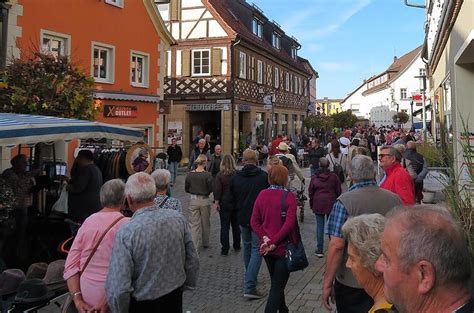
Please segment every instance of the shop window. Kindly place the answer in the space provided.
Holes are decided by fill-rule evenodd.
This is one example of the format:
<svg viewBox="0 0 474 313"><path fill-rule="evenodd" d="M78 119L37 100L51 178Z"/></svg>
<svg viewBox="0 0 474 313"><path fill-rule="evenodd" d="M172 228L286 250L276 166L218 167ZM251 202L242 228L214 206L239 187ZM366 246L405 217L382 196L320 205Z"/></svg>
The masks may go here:
<svg viewBox="0 0 474 313"><path fill-rule="evenodd" d="M141 87L148 87L149 65L149 55L142 53L132 52L131 57L131 63L130 67L131 73L131 82L132 86Z"/></svg>
<svg viewBox="0 0 474 313"><path fill-rule="evenodd" d="M197 50L192 50L192 65L193 73L192 71L193 76L206 76L210 75L210 49L199 49Z"/></svg>
<svg viewBox="0 0 474 313"><path fill-rule="evenodd" d="M53 32L45 31L41 31L41 49L42 53L46 54L50 54L56 57L61 56L65 56L69 55L70 39L70 35L61 34Z"/></svg>
<svg viewBox="0 0 474 313"><path fill-rule="evenodd" d="M247 61L247 57L245 53L244 52L240 52L239 74L239 78L246 79Z"/></svg>
<svg viewBox="0 0 474 313"><path fill-rule="evenodd" d="M262 84L263 82L263 65L262 61L258 60L257 61L257 82L258 84Z"/></svg>
<svg viewBox="0 0 474 313"><path fill-rule="evenodd" d="M113 46L102 44L97 43L93 43L92 48L92 76L94 77L96 82L113 83L114 79L114 55L115 49Z"/></svg>

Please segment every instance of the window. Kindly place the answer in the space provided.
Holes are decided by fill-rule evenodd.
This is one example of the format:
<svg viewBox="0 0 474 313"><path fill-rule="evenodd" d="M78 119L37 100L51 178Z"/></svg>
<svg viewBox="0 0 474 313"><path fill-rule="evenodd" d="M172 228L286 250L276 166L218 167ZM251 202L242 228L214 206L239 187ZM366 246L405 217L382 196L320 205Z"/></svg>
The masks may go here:
<svg viewBox="0 0 474 313"><path fill-rule="evenodd" d="M285 82L285 90L288 91L290 90L290 77L288 72L286 73Z"/></svg>
<svg viewBox="0 0 474 313"><path fill-rule="evenodd" d="M419 76L426 76L426 69L422 68L420 68L419 71Z"/></svg>
<svg viewBox="0 0 474 313"><path fill-rule="evenodd" d="M115 6L122 8L124 7L124 0L105 0L105 3Z"/></svg>
<svg viewBox="0 0 474 313"><path fill-rule="evenodd" d="M247 67L246 63L247 57L245 53L244 52L240 52L239 58L240 56L239 71L239 78L246 79L246 71Z"/></svg>
<svg viewBox="0 0 474 313"><path fill-rule="evenodd" d="M131 63L130 67L131 73L131 85L139 87L148 87L149 65L149 56L148 54L136 52L132 51L131 56Z"/></svg>
<svg viewBox="0 0 474 313"><path fill-rule="evenodd" d="M281 36L278 34L277 33L273 33L272 38L272 44L274 48L279 49L280 49L281 45Z"/></svg>
<svg viewBox="0 0 474 313"><path fill-rule="evenodd" d="M112 46L93 42L92 57L92 75L95 79L96 82L113 83L114 79L114 56L115 48Z"/></svg>
<svg viewBox="0 0 474 313"><path fill-rule="evenodd" d="M275 67L274 72L274 86L275 88L279 88L280 82L279 80L280 76L279 72L279 68Z"/></svg>
<svg viewBox="0 0 474 313"><path fill-rule="evenodd" d="M257 18L253 18L252 23L252 30L253 34L261 38L262 38L263 34L263 23L258 19Z"/></svg>
<svg viewBox="0 0 474 313"><path fill-rule="evenodd" d="M407 99L407 89L405 88L401 88L400 91L400 99Z"/></svg>
<svg viewBox="0 0 474 313"><path fill-rule="evenodd" d="M210 50L208 49L200 49L196 50L192 50L192 75L195 76L203 76L210 75Z"/></svg>
<svg viewBox="0 0 474 313"><path fill-rule="evenodd" d="M307 96L308 94L308 81L306 80L304 80L304 96Z"/></svg>
<svg viewBox="0 0 474 313"><path fill-rule="evenodd" d="M253 82L255 79L255 58L253 57L251 57L250 64L250 78Z"/></svg>
<svg viewBox="0 0 474 313"><path fill-rule="evenodd" d="M257 82L258 84L262 84L263 80L263 65L262 61L258 60L257 61Z"/></svg>
<svg viewBox="0 0 474 313"><path fill-rule="evenodd" d="M43 53L52 55L55 57L60 56L64 56L69 55L70 45L70 35L61 34L53 32L45 31L41 30L41 49Z"/></svg>
<svg viewBox="0 0 474 313"><path fill-rule="evenodd" d="M294 76L294 86L293 91L296 95L298 92L298 77Z"/></svg>
<svg viewBox="0 0 474 313"><path fill-rule="evenodd" d="M297 49L296 47L292 47L291 50L291 54L292 58L296 59L297 57Z"/></svg>

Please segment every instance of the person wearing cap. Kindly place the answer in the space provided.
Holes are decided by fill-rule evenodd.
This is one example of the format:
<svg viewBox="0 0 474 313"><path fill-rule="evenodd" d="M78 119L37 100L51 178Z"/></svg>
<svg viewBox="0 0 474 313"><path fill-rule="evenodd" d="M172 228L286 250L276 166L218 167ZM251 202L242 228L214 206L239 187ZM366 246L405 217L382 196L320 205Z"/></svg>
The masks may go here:
<svg viewBox="0 0 474 313"><path fill-rule="evenodd" d="M412 179L406 169L403 168L401 164L402 156L398 150L390 146L388 146L381 149L381 153L379 154L380 166L385 170L385 175L380 183L380 187L393 192L400 197L404 205L411 205L415 204L414 184Z"/></svg>
<svg viewBox="0 0 474 313"><path fill-rule="evenodd" d="M290 153L289 152L289 147L285 142L281 142L277 147L278 153L274 156L276 156L281 159L285 157L291 160L292 164L291 168L287 169L289 170L289 174L290 180L289 185L291 185L291 183L294 179L295 175L296 174L302 183L305 180L302 172L294 156ZM284 161L283 164L285 164Z"/></svg>

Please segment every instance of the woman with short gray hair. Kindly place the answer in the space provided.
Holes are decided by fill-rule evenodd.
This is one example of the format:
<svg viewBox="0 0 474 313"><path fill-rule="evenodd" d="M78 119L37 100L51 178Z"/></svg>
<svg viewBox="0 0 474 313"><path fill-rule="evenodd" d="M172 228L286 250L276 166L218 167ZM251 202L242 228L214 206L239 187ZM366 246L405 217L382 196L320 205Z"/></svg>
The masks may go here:
<svg viewBox="0 0 474 313"><path fill-rule="evenodd" d="M108 180L101 188L100 193L100 200L103 207L100 211L88 217L81 226L75 238L66 260L64 272L64 278L67 282L68 288L70 293L73 297L74 304L79 312L89 311L90 312L103 312L108 311L107 300L105 294L105 281L111 256L114 239L117 232L124 223L128 222L129 218L124 217L121 212L122 205L124 200L125 183L119 179ZM98 240L103 234L104 236L93 258L92 257L84 271L84 266Z"/></svg>
<svg viewBox="0 0 474 313"><path fill-rule="evenodd" d="M179 200L168 195L169 186L171 178L171 174L168 170L164 169L156 169L151 175L155 182L156 190L156 196L154 200L155 204L160 208L165 209L172 209L182 213L182 206L180 200Z"/></svg>
<svg viewBox="0 0 474 313"><path fill-rule="evenodd" d="M343 224L342 232L348 243L348 250L347 248L348 258L346 264L347 268L350 268L357 281L374 301L374 304L368 313L373 313L396 312L391 304L386 300L384 292L384 283L382 274L375 269L375 263L382 253L380 240L385 224L385 218L379 214L365 214L350 218Z"/></svg>

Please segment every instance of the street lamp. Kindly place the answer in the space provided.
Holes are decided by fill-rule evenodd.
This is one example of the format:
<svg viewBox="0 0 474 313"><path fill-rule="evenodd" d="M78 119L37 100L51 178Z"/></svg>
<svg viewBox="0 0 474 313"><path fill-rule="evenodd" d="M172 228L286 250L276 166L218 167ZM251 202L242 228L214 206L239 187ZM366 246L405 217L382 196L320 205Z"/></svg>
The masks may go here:
<svg viewBox="0 0 474 313"><path fill-rule="evenodd" d="M420 89L422 97L422 117L423 127L422 131L423 133L424 141L426 141L426 93L426 76L427 75L424 74L417 76L414 77L419 79Z"/></svg>
<svg viewBox="0 0 474 313"><path fill-rule="evenodd" d="M411 128L414 129L414 122L413 111L413 107L414 103L413 102L413 98L410 102L411 114Z"/></svg>

